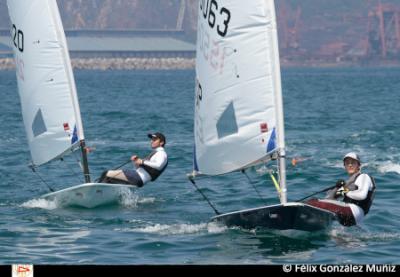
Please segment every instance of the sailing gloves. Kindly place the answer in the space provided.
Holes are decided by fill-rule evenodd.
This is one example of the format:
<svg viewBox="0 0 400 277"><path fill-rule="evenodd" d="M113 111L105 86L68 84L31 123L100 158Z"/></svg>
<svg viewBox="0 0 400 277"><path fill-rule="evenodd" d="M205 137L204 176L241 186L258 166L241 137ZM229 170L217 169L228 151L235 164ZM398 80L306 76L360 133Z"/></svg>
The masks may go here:
<svg viewBox="0 0 400 277"><path fill-rule="evenodd" d="M337 181L335 187L339 189L340 188L344 186L346 184L344 180L341 179Z"/></svg>
<svg viewBox="0 0 400 277"><path fill-rule="evenodd" d="M336 192L336 196L345 196L346 193L350 191L347 189L340 189Z"/></svg>

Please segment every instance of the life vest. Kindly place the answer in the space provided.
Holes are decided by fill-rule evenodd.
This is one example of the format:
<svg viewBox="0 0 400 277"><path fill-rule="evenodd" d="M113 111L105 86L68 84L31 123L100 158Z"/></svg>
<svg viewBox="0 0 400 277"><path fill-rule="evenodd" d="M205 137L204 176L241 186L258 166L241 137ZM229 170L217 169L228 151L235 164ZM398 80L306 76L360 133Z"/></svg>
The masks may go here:
<svg viewBox="0 0 400 277"><path fill-rule="evenodd" d="M343 201L346 203L351 203L356 205L362 208L364 212L364 216L365 215L368 213L374 199L376 186L374 178L368 175L370 178L372 182L373 187L372 190L369 190L367 196L364 200L356 200L349 197L345 194ZM354 184L356 180L360 174L358 174L357 178L356 178L351 182L347 183L346 186L349 187Z"/></svg>
<svg viewBox="0 0 400 277"><path fill-rule="evenodd" d="M155 181L163 172L166 168L168 164L168 160L167 158L167 162L161 170L159 170L145 164L139 166L141 167L150 175L151 179L151 181ZM143 159L146 160L150 160L152 156L156 154L158 152L156 151L152 151L148 156Z"/></svg>

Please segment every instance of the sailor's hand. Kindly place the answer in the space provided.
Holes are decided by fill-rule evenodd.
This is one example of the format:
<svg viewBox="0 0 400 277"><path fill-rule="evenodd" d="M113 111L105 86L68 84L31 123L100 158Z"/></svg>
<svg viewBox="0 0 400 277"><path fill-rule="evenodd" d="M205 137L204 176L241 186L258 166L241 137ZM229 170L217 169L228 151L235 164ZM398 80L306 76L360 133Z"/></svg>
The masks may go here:
<svg viewBox="0 0 400 277"><path fill-rule="evenodd" d="M135 165L138 166L143 165L143 160L139 158L138 158L134 160Z"/></svg>
<svg viewBox="0 0 400 277"><path fill-rule="evenodd" d="M336 192L336 196L343 196L348 192L350 191L347 189L340 189Z"/></svg>
<svg viewBox="0 0 400 277"><path fill-rule="evenodd" d="M137 155L133 155L132 157L131 155L131 161L136 161L138 159Z"/></svg>
<svg viewBox="0 0 400 277"><path fill-rule="evenodd" d="M340 188L344 186L346 184L344 180L341 179L337 181L335 186L337 187L335 188Z"/></svg>
<svg viewBox="0 0 400 277"><path fill-rule="evenodd" d="M87 155L88 154L92 152L97 148L93 147L90 147L86 146L84 149Z"/></svg>

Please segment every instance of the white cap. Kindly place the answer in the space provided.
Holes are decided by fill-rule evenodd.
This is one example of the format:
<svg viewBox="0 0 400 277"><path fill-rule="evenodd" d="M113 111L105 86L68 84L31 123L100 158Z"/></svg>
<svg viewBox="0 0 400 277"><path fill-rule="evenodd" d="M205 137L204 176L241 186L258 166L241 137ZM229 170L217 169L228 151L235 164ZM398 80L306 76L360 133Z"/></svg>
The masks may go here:
<svg viewBox="0 0 400 277"><path fill-rule="evenodd" d="M344 156L343 161L347 158L352 158L350 159L357 160L361 165L361 161L358 155L354 152L350 152L348 153Z"/></svg>

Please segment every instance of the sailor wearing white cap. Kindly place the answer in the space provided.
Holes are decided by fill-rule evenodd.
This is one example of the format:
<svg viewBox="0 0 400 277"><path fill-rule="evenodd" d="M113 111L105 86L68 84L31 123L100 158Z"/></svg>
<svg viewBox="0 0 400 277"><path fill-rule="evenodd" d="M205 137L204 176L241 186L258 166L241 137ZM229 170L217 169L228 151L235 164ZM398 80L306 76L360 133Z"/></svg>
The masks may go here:
<svg viewBox="0 0 400 277"><path fill-rule="evenodd" d="M322 200L312 199L306 203L314 206L334 212L337 216L339 222L343 225L350 226L358 224L363 220L364 216L368 213L373 201L375 190L375 184L374 179L367 174L361 172L361 158L354 152L348 152L343 158L344 167L349 176L349 180L338 180L334 189L329 192L327 199ZM344 201L338 201L337 199L342 196Z"/></svg>

